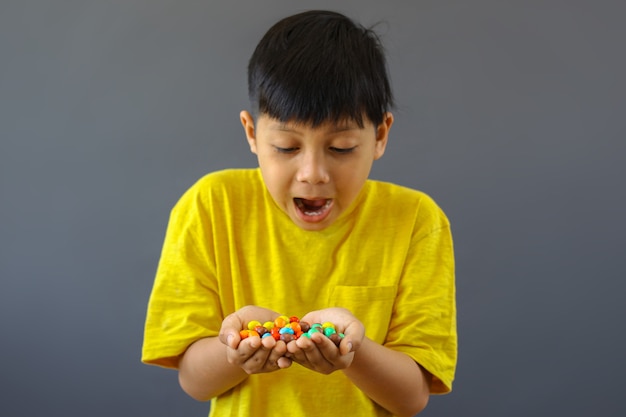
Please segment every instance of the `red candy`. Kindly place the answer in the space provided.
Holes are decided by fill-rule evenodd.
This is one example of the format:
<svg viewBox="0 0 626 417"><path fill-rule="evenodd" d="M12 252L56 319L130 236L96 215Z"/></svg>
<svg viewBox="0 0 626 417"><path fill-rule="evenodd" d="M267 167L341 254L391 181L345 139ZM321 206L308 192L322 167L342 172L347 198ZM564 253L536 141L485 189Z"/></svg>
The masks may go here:
<svg viewBox="0 0 626 417"><path fill-rule="evenodd" d="M279 327L275 327L270 330L271 335L275 340L279 340L280 338L280 332L279 334L280 329Z"/></svg>

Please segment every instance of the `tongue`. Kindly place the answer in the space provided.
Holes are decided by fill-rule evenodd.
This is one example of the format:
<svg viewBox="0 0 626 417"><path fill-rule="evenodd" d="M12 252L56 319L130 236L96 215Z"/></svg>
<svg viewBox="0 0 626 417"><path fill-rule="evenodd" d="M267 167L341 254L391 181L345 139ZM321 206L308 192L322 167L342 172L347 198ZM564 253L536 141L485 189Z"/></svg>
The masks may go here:
<svg viewBox="0 0 626 417"><path fill-rule="evenodd" d="M303 199L301 200L303 204L307 209L314 210L321 208L326 204L326 200L325 199L311 200Z"/></svg>

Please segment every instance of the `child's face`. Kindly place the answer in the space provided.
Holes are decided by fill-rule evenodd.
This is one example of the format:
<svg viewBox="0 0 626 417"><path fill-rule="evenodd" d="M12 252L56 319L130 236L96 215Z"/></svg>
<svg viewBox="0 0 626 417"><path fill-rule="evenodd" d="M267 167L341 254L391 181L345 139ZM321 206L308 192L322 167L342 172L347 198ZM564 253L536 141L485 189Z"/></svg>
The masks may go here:
<svg viewBox="0 0 626 417"><path fill-rule="evenodd" d="M261 171L268 190L276 203L292 220L298 226L306 230L321 230L333 223L354 201L368 177L374 160L382 156L386 146L389 130L393 122L393 116L387 112L383 124L375 127L371 122L366 121L363 128L359 128L356 122L351 121L337 125L327 123L315 128L307 125L280 122L265 115L259 117L255 126L252 116L244 111L240 116L252 152L257 155Z"/></svg>

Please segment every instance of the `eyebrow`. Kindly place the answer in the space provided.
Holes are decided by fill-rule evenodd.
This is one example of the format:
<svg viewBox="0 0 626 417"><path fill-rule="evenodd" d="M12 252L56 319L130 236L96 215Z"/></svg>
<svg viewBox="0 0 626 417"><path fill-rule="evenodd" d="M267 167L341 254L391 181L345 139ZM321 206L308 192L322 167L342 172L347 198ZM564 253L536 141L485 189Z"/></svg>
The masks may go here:
<svg viewBox="0 0 626 417"><path fill-rule="evenodd" d="M360 130L357 124L337 124L332 126L328 130L329 133L338 133L355 130ZM297 125L291 126L286 123L281 122L279 123L273 124L269 127L273 130L298 133Z"/></svg>

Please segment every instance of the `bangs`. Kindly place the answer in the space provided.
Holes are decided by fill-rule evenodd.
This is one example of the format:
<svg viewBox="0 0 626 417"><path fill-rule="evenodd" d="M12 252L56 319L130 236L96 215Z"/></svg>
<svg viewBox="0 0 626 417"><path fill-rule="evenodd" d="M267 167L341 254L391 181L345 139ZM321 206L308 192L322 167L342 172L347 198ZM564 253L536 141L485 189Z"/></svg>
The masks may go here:
<svg viewBox="0 0 626 417"><path fill-rule="evenodd" d="M253 112L267 115L282 122L295 122L317 126L325 122L337 123L344 120L354 120L361 128L364 124L363 117L367 117L376 125L381 123L392 102L391 91L387 76L384 56L377 36L370 30L357 26L346 17L332 12L309 12L283 20L270 29L258 45L248 65L248 83Z"/></svg>

